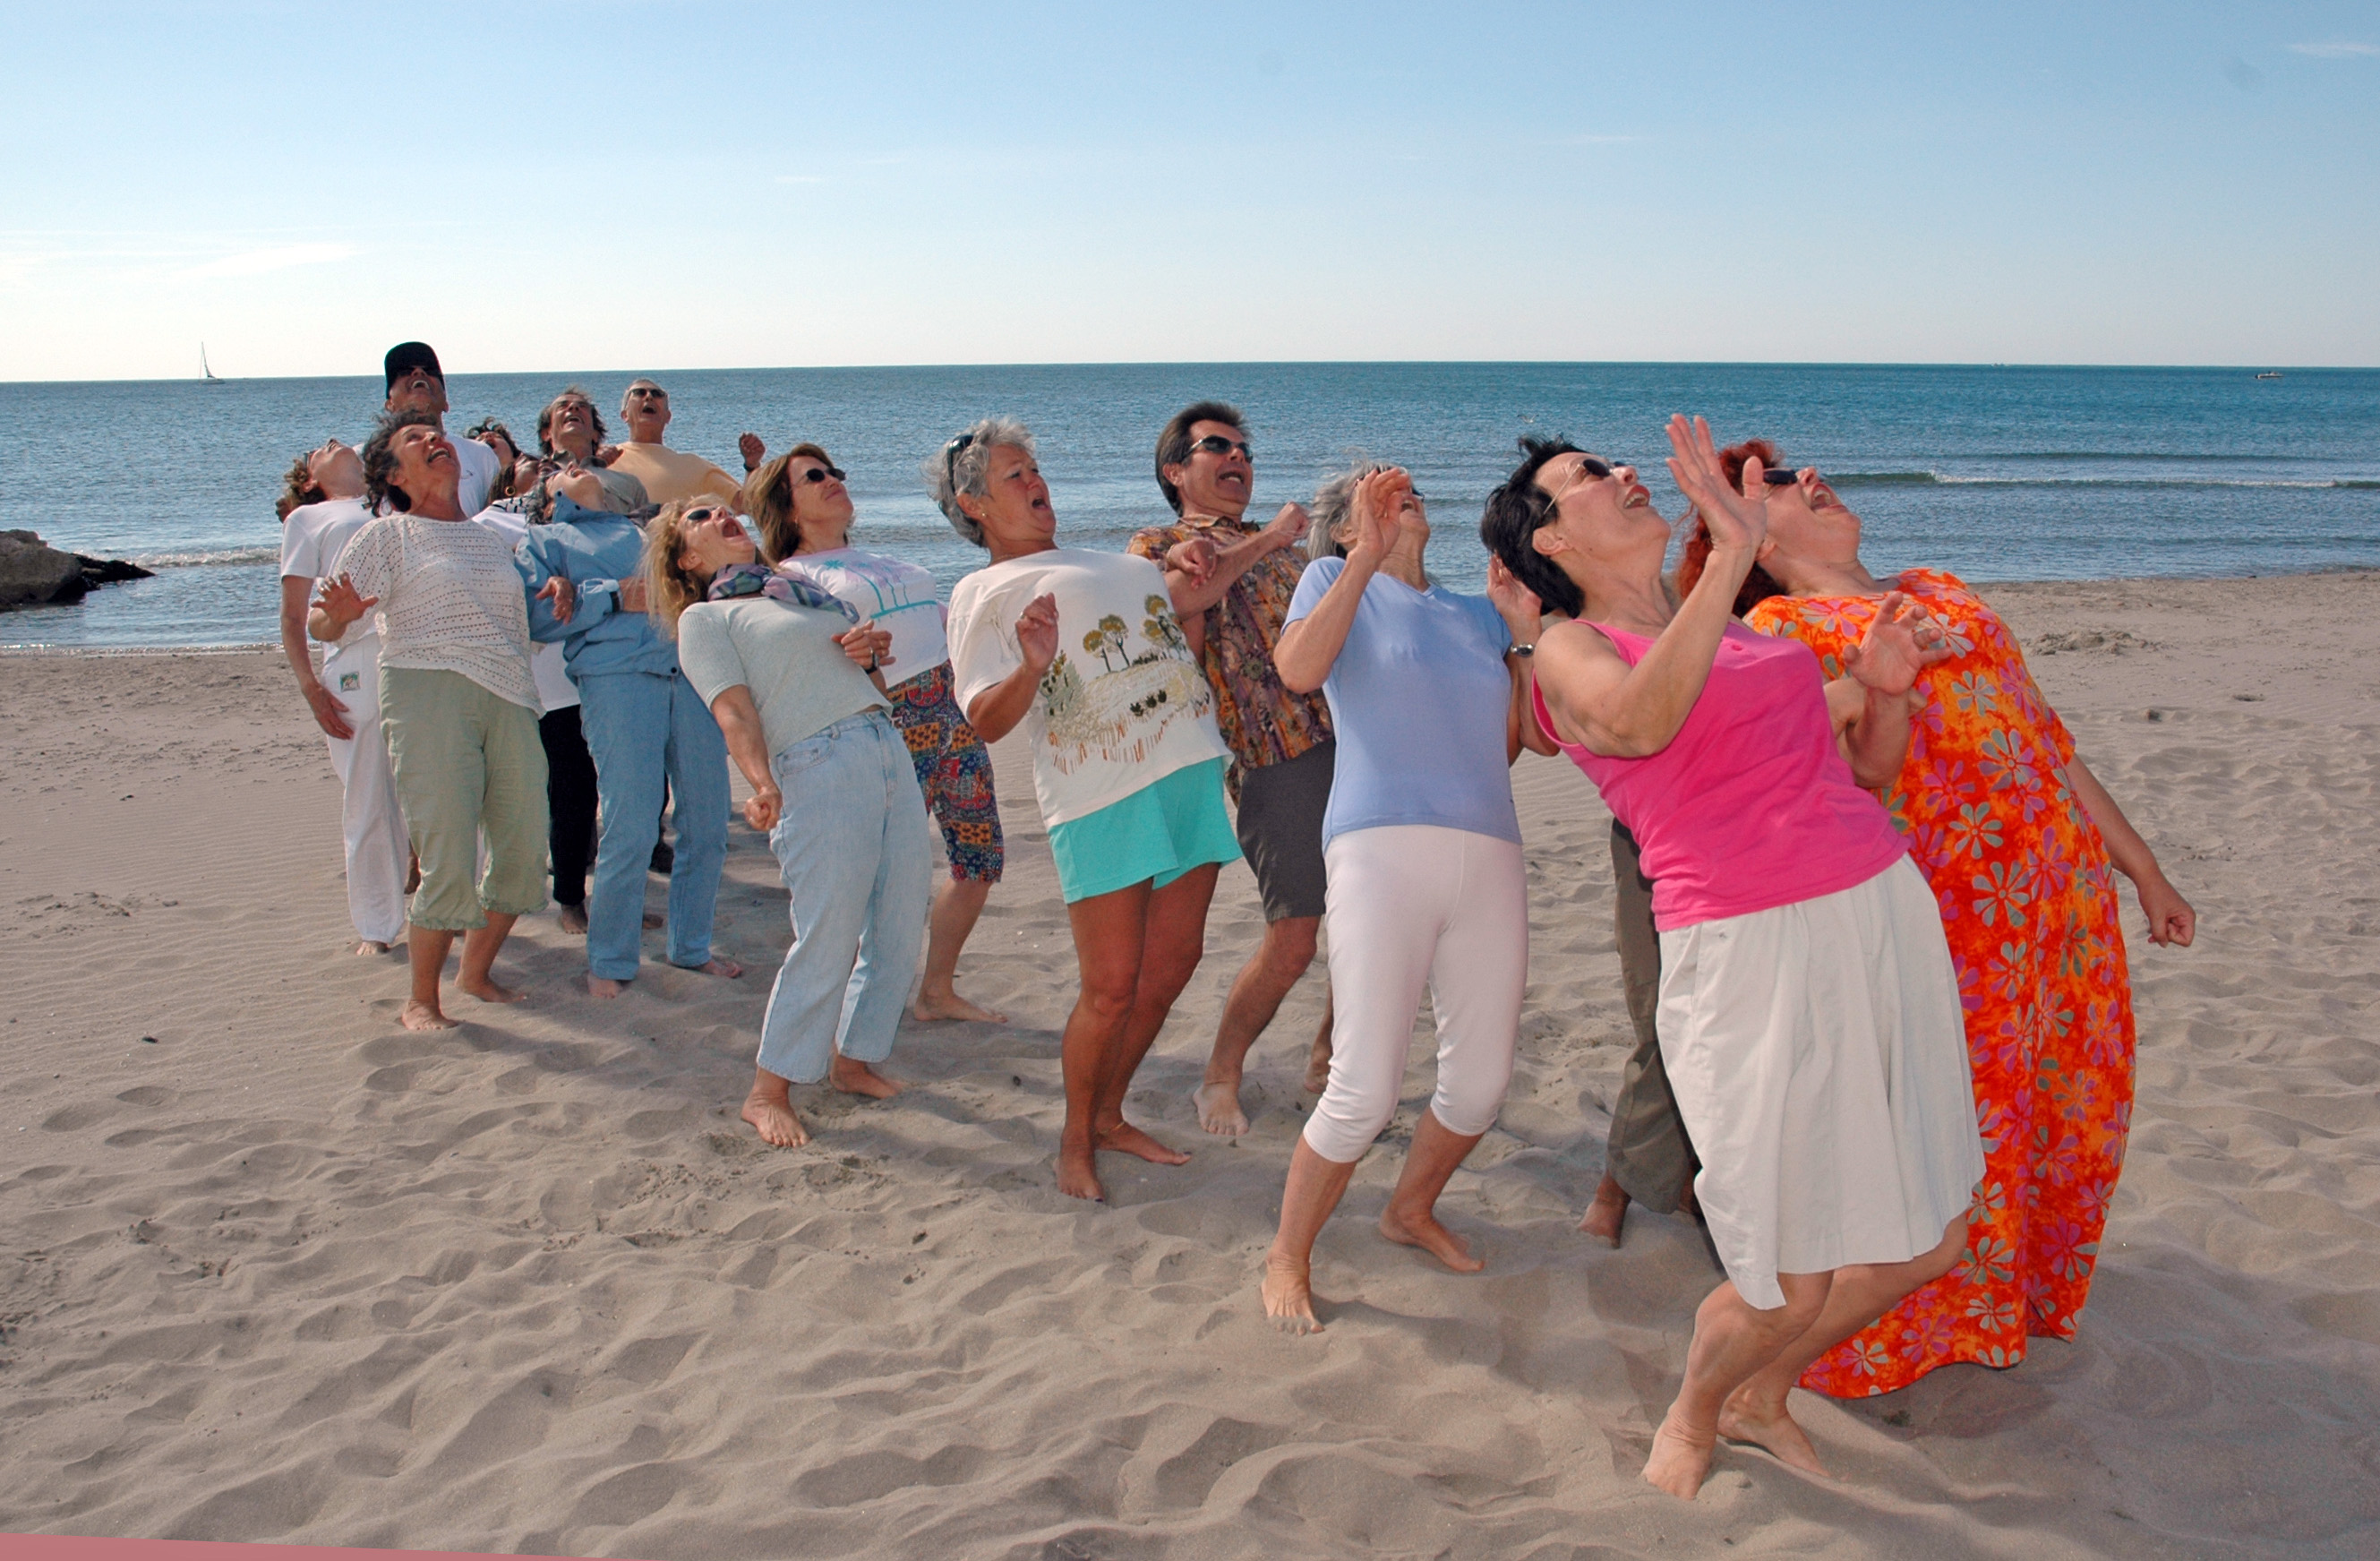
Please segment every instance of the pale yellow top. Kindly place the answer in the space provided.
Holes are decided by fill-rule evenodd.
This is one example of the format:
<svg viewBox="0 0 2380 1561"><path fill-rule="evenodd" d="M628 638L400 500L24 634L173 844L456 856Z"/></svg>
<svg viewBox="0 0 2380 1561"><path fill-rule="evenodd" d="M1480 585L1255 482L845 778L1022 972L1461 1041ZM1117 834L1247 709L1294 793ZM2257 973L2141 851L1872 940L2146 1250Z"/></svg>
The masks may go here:
<svg viewBox="0 0 2380 1561"><path fill-rule="evenodd" d="M654 504L663 505L702 494L731 501L738 499L741 483L723 470L699 457L656 444L630 442L622 444L610 470L637 477Z"/></svg>

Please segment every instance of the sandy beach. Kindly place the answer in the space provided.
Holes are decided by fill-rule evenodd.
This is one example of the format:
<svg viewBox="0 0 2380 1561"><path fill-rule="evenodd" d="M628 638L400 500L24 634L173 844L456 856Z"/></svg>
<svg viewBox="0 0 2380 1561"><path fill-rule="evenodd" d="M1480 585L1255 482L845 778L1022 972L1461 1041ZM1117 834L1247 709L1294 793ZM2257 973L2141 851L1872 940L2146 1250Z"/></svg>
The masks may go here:
<svg viewBox="0 0 2380 1561"><path fill-rule="evenodd" d="M1261 927L1247 870L1224 872L1202 966L1141 1074L1135 1116L1195 1158L1179 1170L1104 1157L1110 1207L1060 1197L1050 1169L1061 1111L1056 1034L1075 986L1065 919L1019 754L999 755L1010 865L961 968L961 990L1009 1014L1008 1025L906 1025L889 1071L914 1087L885 1104L797 1088L812 1144L771 1152L735 1118L787 916L763 839L735 822L719 945L753 969L728 983L657 964L615 1005L585 994L583 943L528 917L498 968L535 989L518 1009L460 1004L455 1032L401 1031L401 961L352 956L338 862L338 785L285 666L268 652L0 655L0 1531L631 1556L659 1561L823 1555L1123 1557L2373 1554L2380 1535L2380 572L2282 578L1992 587L2046 692L2202 918L2196 948L2152 948L2128 899L2142 1065L2130 1154L2082 1335L2006 1372L1952 1366L1899 1396L1802 1407L1837 1483L1730 1448L1692 1506L1637 1478L1714 1268L1692 1224L1635 1212L1619 1252L1579 1236L1629 1035L1611 936L1605 811L1568 764L1524 756L1515 776L1532 879L1532 975L1511 1101L1442 1206L1488 1266L1457 1277L1372 1229L1398 1156L1371 1156L1316 1252L1326 1333L1294 1340L1267 1326L1254 1287L1304 1108L1296 1083L1325 985L1318 964L1254 1056L1248 1135L1208 1140L1189 1104L1224 990ZM1392 1141L1427 1099L1427 1049L1417 1047Z"/></svg>

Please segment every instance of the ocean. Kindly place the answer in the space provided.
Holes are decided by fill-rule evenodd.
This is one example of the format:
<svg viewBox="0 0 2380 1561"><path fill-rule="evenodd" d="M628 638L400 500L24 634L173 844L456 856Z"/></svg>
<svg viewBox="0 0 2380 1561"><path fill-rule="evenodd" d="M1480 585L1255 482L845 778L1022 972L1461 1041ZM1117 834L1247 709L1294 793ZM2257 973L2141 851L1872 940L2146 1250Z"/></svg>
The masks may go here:
<svg viewBox="0 0 2380 1561"><path fill-rule="evenodd" d="M1487 561L1475 530L1485 494L1511 465L1516 435L1556 433L1641 470L1665 515L1681 508L1662 462L1669 413L1704 412L1722 442L1759 434L1777 440L1791 464L1818 466L1866 523L1865 560L1879 573L1925 563L1985 580L2262 574L2380 565L2380 371L2210 369L1736 365L1390 363L832 369L669 372L673 444L739 471L735 435L750 428L777 451L806 438L824 445L851 475L860 544L915 557L948 586L980 562L927 500L917 468L955 430L983 414L1013 414L1035 430L1064 542L1109 549L1167 514L1149 466L1155 432L1180 405L1212 396L1243 407L1257 457L1257 519L1358 457L1391 460L1411 469L1434 522L1430 569L1454 589L1480 590ZM360 444L382 401L382 381L365 378L0 384L0 529L30 529L66 550L143 563L157 578L95 590L80 604L0 614L0 646L177 647L276 640L278 526L271 506L291 459L333 434ZM539 407L569 384L612 409L634 371L454 377L450 433L492 415L531 440Z"/></svg>

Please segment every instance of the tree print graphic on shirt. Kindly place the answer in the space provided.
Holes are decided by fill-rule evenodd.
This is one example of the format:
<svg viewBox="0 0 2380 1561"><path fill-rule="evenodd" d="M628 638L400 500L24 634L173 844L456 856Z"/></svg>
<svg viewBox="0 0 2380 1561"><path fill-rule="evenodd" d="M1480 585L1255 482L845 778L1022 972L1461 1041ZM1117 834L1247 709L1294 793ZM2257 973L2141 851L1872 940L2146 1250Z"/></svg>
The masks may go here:
<svg viewBox="0 0 2380 1561"><path fill-rule="evenodd" d="M1164 597L1148 595L1139 640L1146 648L1135 653L1125 620L1116 614L1104 615L1079 640L1087 655L1099 657L1099 670L1087 677L1062 649L1038 684L1038 696L1045 721L1045 738L1059 773L1067 774L1094 758L1106 762L1136 762L1144 759L1174 718L1196 718L1211 709L1213 694L1197 665L1190 657L1186 639Z"/></svg>

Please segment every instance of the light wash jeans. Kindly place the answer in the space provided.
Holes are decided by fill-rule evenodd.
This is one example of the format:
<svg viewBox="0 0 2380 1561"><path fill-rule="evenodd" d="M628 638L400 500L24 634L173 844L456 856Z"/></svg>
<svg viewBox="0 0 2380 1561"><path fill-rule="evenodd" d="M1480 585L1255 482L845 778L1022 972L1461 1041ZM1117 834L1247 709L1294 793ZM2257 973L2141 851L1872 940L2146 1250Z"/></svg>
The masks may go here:
<svg viewBox="0 0 2380 1561"><path fill-rule="evenodd" d="M595 977L627 982L638 974L646 880L659 831L665 777L673 799L677 835L668 900L668 962L695 969L710 960L716 896L726 848L726 817L730 800L726 751L721 728L683 674L619 673L592 675L579 681L582 731L596 768L601 824L596 865L589 902L589 970Z"/></svg>
<svg viewBox="0 0 2380 1561"><path fill-rule="evenodd" d="M774 755L771 767L783 797L783 814L770 838L789 893L795 938L773 985L763 1021L758 1066L777 1077L807 1084L825 1078L834 1054L872 1064L889 1057L917 970L932 889L932 828L905 740L881 710L844 718Z"/></svg>

